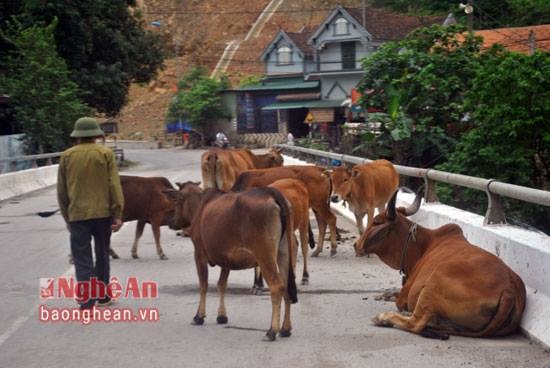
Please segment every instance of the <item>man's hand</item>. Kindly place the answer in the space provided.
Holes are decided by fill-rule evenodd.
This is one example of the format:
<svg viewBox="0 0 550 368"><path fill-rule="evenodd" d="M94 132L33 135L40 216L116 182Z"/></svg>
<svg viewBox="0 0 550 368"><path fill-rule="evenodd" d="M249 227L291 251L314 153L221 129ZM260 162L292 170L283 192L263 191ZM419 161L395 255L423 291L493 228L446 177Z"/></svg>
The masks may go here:
<svg viewBox="0 0 550 368"><path fill-rule="evenodd" d="M111 227L112 231L115 232L116 232L122 227L123 223L121 219L113 219L113 221Z"/></svg>

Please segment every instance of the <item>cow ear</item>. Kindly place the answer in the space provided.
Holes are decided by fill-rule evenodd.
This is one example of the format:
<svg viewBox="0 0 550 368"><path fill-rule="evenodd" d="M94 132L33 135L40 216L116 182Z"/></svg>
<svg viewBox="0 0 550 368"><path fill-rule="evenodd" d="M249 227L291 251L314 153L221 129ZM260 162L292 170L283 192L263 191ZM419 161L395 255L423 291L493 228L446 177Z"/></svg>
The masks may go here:
<svg viewBox="0 0 550 368"><path fill-rule="evenodd" d="M201 182L199 181L195 182L191 182L197 186L200 186ZM181 187L180 188L181 190Z"/></svg>
<svg viewBox="0 0 550 368"><path fill-rule="evenodd" d="M351 176L355 178L356 177L357 177L361 174L359 170L357 169L352 169L351 172Z"/></svg>
<svg viewBox="0 0 550 368"><path fill-rule="evenodd" d="M334 170L332 170L327 169L323 171L323 174L330 177L332 175L333 171Z"/></svg>
<svg viewBox="0 0 550 368"><path fill-rule="evenodd" d="M272 148L272 151L278 154L282 154L282 149L278 148Z"/></svg>
<svg viewBox="0 0 550 368"><path fill-rule="evenodd" d="M172 189L167 189L162 191L165 196L172 201L176 202L183 199L184 196L185 195L178 190Z"/></svg>
<svg viewBox="0 0 550 368"><path fill-rule="evenodd" d="M180 190L181 190L184 184L180 182L176 182L176 184Z"/></svg>

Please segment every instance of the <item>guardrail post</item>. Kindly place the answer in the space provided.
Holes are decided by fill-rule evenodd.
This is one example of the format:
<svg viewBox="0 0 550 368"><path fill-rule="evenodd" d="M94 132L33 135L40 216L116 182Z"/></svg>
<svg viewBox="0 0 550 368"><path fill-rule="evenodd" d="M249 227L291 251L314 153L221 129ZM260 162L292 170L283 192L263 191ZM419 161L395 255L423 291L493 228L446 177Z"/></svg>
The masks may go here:
<svg viewBox="0 0 550 368"><path fill-rule="evenodd" d="M488 206L486 214L484 220L484 225L497 224L505 224L507 223L504 210L499 196L493 193L491 193L489 187L491 183L495 181L495 179L491 179L487 185L486 193L488 198Z"/></svg>
<svg viewBox="0 0 550 368"><path fill-rule="evenodd" d="M427 203L434 203L439 202L439 200L437 196L437 182L429 178L429 171L432 169L428 169L425 173L424 177L425 187L425 191L424 196L426 204Z"/></svg>
<svg viewBox="0 0 550 368"><path fill-rule="evenodd" d="M35 159L33 160L32 161L32 165L31 163L32 168L36 168L38 167L37 160Z"/></svg>

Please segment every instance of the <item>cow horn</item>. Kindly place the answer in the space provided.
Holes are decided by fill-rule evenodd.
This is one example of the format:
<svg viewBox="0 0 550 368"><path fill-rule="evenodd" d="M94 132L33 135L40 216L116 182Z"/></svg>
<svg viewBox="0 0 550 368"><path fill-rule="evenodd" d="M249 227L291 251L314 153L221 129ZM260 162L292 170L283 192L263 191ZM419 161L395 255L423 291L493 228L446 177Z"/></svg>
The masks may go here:
<svg viewBox="0 0 550 368"><path fill-rule="evenodd" d="M416 196L414 201L409 207L405 209L405 214L406 216L410 216L416 213L419 209L420 208L421 202L423 195L424 189L424 185L421 185L419 189L417 191Z"/></svg>
<svg viewBox="0 0 550 368"><path fill-rule="evenodd" d="M395 191L388 204L387 209L387 219L391 221L392 221L395 219L396 215L396 206L395 208L396 202L396 198L398 191Z"/></svg>

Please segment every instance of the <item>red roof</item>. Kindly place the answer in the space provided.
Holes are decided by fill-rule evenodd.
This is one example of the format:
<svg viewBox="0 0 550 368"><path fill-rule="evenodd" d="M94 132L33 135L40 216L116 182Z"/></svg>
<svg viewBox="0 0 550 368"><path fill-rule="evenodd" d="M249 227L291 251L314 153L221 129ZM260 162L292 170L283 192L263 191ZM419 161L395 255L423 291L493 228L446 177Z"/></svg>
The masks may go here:
<svg viewBox="0 0 550 368"><path fill-rule="evenodd" d="M496 43L503 45L507 50L524 53L529 53L529 35L531 31L533 31L535 40L535 49L550 52L550 24L546 24L544 25L509 28L504 28L484 30L474 31L475 35L483 37L483 42L482 49L487 49Z"/></svg>

